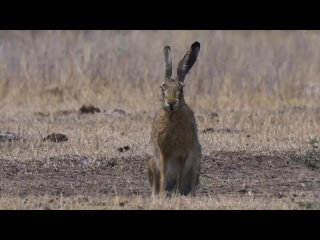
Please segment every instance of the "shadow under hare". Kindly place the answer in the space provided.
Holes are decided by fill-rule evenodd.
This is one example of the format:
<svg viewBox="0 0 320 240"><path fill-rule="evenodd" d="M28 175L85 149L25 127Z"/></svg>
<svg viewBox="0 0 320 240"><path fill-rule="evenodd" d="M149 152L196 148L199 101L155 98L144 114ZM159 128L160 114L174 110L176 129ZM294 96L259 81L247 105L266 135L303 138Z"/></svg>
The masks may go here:
<svg viewBox="0 0 320 240"><path fill-rule="evenodd" d="M194 42L191 47L180 61L177 68L177 74L176 78L172 78L172 63L171 50L170 46L164 47L165 67L165 80L161 84L162 102L162 106L156 114L153 121L151 134L154 150L154 156L148 162L148 176L152 191L152 196L159 195L164 195L168 193L187 195L190 193L195 196L199 182L201 150L201 146L198 139L198 132L194 113L185 101L183 91L185 77L196 61L200 50L200 42Z"/></svg>

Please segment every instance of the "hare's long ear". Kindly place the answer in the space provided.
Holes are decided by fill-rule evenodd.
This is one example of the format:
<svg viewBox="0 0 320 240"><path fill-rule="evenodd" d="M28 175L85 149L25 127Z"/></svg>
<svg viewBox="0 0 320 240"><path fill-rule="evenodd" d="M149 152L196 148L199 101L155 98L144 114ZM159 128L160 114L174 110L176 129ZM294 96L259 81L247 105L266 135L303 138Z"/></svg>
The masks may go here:
<svg viewBox="0 0 320 240"><path fill-rule="evenodd" d="M177 71L177 75L180 82L184 82L185 77L194 64L198 56L200 49L200 43L196 41L192 44L190 49L189 50L184 56L181 60L178 65Z"/></svg>
<svg viewBox="0 0 320 240"><path fill-rule="evenodd" d="M172 75L172 65L171 50L170 46L165 46L163 52L164 52L165 60L165 77L168 79L170 79Z"/></svg>

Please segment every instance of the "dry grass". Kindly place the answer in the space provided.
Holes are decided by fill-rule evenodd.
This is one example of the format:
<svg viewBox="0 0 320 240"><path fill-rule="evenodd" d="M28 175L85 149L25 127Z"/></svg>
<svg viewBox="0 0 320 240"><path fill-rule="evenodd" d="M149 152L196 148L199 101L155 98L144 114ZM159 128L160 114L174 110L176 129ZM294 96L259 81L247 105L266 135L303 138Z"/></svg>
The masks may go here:
<svg viewBox="0 0 320 240"><path fill-rule="evenodd" d="M0 73L1 85L0 90L3 108L8 102L29 103L33 107L48 110L48 103L54 107L58 104L71 108L88 101L107 107L124 107L137 111L154 109L155 100L159 94L156 87L163 77L163 62L162 49L165 44L172 44L174 63L179 59L194 40L198 40L202 44L199 60L187 80L187 97L189 102L198 112L212 110L228 109L233 110L274 109L293 106L316 106L319 99L319 84L317 80L320 70L318 66L319 58L319 41L320 35L318 31L1 31L0 58L1 66Z"/></svg>
<svg viewBox="0 0 320 240"><path fill-rule="evenodd" d="M310 149L312 141L318 144L320 109L318 105L320 98L320 85L318 79L320 72L320 32L316 31L0 31L0 129L17 133L24 137L26 141L11 143L0 143L0 158L25 162L63 155L78 155L93 158L120 158L117 148L128 145L131 149L120 156L146 156L152 154L150 139L151 120L155 110L159 107L159 85L164 74L162 49L165 44L171 44L173 53L173 62L177 62L192 42L196 40L202 43L199 58L186 80L186 100L196 113L200 135L200 140L206 156L215 151L234 151L264 154L291 151L301 155ZM80 208L136 208L149 209L158 208L181 209L190 208L213 209L262 209L275 208L287 209L300 208L297 204L289 199L249 199L232 196L187 198L156 202L138 196L128 200L124 207L120 207L114 197L82 201L80 197L74 196L64 200L63 208L71 209ZM48 197L44 196L34 197L30 196L28 203L20 196L4 196L0 198L0 208L23 209L27 208L42 209L53 199L50 208L60 209L59 196ZM68 136L69 141L59 144L41 141L50 132L62 132ZM84 104L90 103L100 108L103 112L93 115L80 115L76 112ZM239 132L225 132L203 133L206 128L239 130ZM113 113L116 108L123 109L125 114ZM309 197L311 202L318 202L317 197ZM218 113L219 117L211 117L213 112Z"/></svg>
<svg viewBox="0 0 320 240"><path fill-rule="evenodd" d="M108 197L103 199L99 198L91 198L80 196L76 196L68 198L61 196L29 196L24 198L11 197L0 197L0 208L4 209L39 210L122 210L309 210L320 210L320 202L319 200L315 202L313 196L309 196L295 199L258 198L234 196L195 197L197 198L181 197L169 199L157 199L138 197Z"/></svg>
<svg viewBox="0 0 320 240"><path fill-rule="evenodd" d="M47 158L58 155L79 155L95 157L107 156L110 158L118 156L117 148L127 145L131 146L130 154L143 156L152 154L152 146L150 140L152 113L138 113L127 111L126 115L114 114L112 109L104 109L107 111L93 115L80 115L75 111L65 116L55 112L48 117L26 112L19 116L5 117L1 115L0 120L1 128L12 132L18 133L27 140L13 144L2 144L1 149L3 158L26 160ZM200 140L205 154L215 151L241 151L267 153L277 151L294 151L302 153L311 148L310 141L315 140L318 146L320 126L319 122L320 116L320 111L315 109L290 109L282 112L276 111L255 112L219 111L219 117L211 117L210 112L197 115ZM69 141L61 144L41 141L43 138L53 132L60 132L68 135ZM230 133L221 132L207 133L202 132L207 128L222 129L230 129Z"/></svg>

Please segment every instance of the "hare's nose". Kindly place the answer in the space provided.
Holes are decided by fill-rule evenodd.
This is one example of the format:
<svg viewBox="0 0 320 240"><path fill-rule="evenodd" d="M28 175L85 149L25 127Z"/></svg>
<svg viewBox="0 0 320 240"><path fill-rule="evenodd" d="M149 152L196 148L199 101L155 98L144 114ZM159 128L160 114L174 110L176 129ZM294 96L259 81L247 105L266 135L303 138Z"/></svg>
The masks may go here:
<svg viewBox="0 0 320 240"><path fill-rule="evenodd" d="M170 103L169 106L170 110L173 111L174 109L175 103Z"/></svg>

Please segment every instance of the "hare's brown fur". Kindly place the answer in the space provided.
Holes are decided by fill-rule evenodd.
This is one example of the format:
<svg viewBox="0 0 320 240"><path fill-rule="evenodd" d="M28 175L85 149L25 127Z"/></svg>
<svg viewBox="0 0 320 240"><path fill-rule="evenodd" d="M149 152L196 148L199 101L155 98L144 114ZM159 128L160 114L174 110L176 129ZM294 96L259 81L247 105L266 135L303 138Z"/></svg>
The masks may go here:
<svg viewBox="0 0 320 240"><path fill-rule="evenodd" d="M196 121L193 112L184 100L183 89L183 85L184 78L196 60L200 46L199 42L195 42L180 63L178 67L178 76L174 79L171 78L172 69L171 68L170 46L164 49L166 64L166 80L161 84L163 101L163 107L157 112L153 122L151 135L154 148L154 157L148 161L148 171L149 179L152 190L152 195L162 194L166 191L170 192L173 191L186 195L190 193L194 195L199 182L199 170L201 151L201 145L199 144Z"/></svg>

